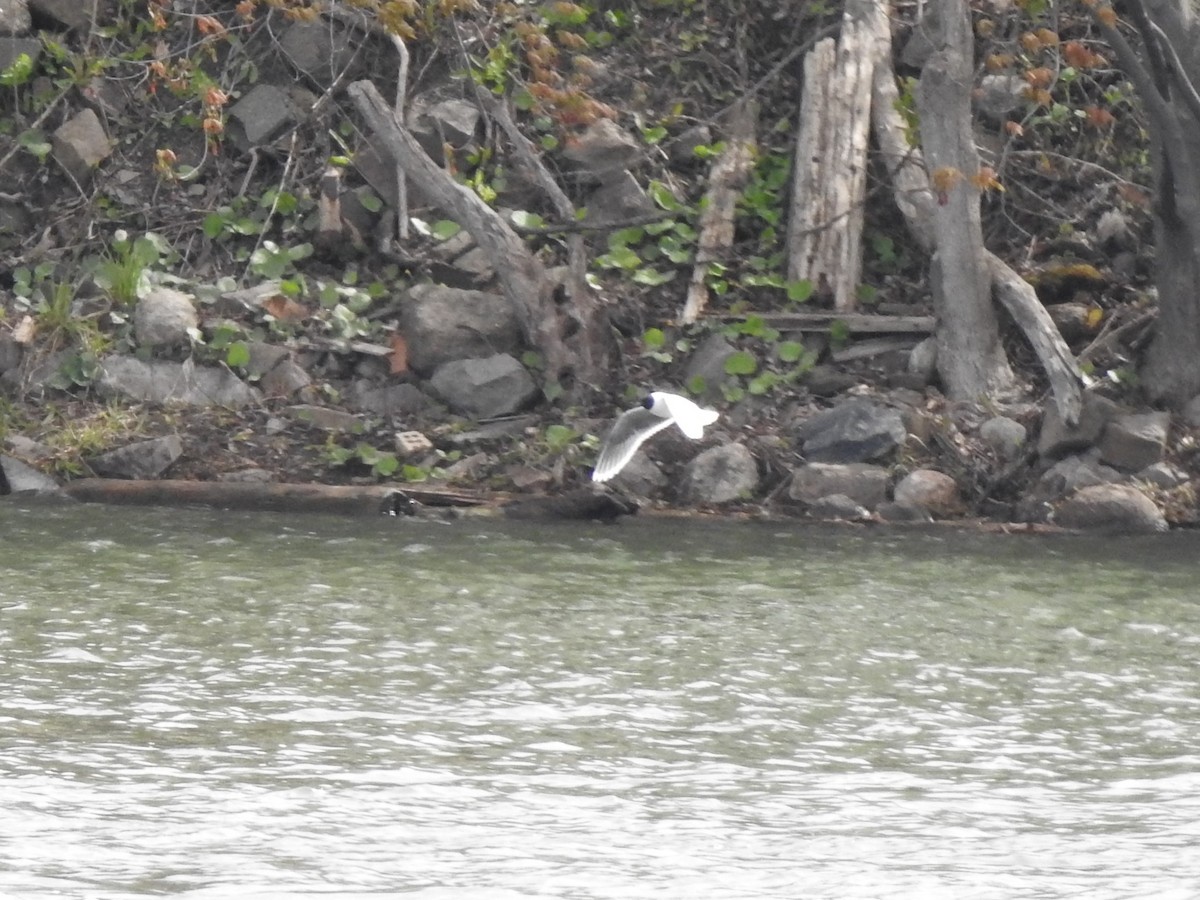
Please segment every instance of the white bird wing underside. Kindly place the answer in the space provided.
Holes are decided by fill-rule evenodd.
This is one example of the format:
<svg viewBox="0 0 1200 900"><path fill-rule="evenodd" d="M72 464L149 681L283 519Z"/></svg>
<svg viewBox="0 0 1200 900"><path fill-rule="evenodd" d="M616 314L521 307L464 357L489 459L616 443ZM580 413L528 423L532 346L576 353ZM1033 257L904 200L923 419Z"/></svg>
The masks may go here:
<svg viewBox="0 0 1200 900"><path fill-rule="evenodd" d="M701 407L684 397L666 393L658 394L660 402L664 403L666 409L681 431L688 437L696 441L703 437L703 429L717 420L719 414L715 410L705 409Z"/></svg>
<svg viewBox="0 0 1200 900"><path fill-rule="evenodd" d="M611 479L628 463L642 443L655 434L672 424L673 418L660 416L647 408L640 407L624 412L616 421L604 441L593 471L592 481L601 482Z"/></svg>

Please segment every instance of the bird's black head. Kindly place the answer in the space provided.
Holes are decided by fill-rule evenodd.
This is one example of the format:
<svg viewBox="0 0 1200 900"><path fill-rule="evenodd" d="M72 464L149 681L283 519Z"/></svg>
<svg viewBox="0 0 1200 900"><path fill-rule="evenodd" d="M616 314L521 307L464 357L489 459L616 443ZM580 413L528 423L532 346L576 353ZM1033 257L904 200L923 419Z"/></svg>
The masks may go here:
<svg viewBox="0 0 1200 900"><path fill-rule="evenodd" d="M647 394L643 399L641 403L642 406L647 409L652 409L654 405L654 396L651 394Z"/></svg>

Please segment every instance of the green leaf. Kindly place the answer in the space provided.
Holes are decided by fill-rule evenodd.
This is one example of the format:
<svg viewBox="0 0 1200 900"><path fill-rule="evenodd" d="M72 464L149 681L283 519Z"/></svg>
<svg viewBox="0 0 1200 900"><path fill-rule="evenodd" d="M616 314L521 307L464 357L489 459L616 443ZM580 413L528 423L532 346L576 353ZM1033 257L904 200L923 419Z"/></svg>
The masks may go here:
<svg viewBox="0 0 1200 900"><path fill-rule="evenodd" d="M642 264L641 258L633 250L627 248L619 248L612 251L604 256L610 266L627 270L635 269Z"/></svg>
<svg viewBox="0 0 1200 900"><path fill-rule="evenodd" d="M367 210L374 213L378 213L383 207L383 201L376 195L373 192L365 191L358 196L360 204Z"/></svg>
<svg viewBox="0 0 1200 900"><path fill-rule="evenodd" d="M642 339L646 348L651 349L657 349L663 347L665 343L665 334L661 329L654 327L650 327L644 333Z"/></svg>
<svg viewBox="0 0 1200 900"><path fill-rule="evenodd" d="M661 125L643 129L642 134L643 139L647 144L654 145L660 143L667 134L667 129Z"/></svg>
<svg viewBox="0 0 1200 900"><path fill-rule="evenodd" d="M700 395L706 392L707 387L707 383L704 375L693 375L686 383L685 387L692 395Z"/></svg>
<svg viewBox="0 0 1200 900"><path fill-rule="evenodd" d="M667 185L657 181L652 181L648 188L648 192L652 200L661 208L667 211L680 211L684 209L683 205L678 201Z"/></svg>
<svg viewBox="0 0 1200 900"><path fill-rule="evenodd" d="M560 451L573 441L578 435L571 427L560 424L552 424L546 428L545 435L545 439L548 446L553 450Z"/></svg>
<svg viewBox="0 0 1200 900"><path fill-rule="evenodd" d="M786 287L787 296L789 301L798 303L807 301L813 293L814 287L811 281L805 280L787 282Z"/></svg>
<svg viewBox="0 0 1200 900"><path fill-rule="evenodd" d="M631 279L636 283L651 286L656 286L664 284L673 280L677 274L675 270L671 270L663 272L649 267L636 269Z"/></svg>
<svg viewBox="0 0 1200 900"><path fill-rule="evenodd" d="M511 214L510 218L514 225L521 228L536 229L542 229L546 227L546 223L544 218L537 214L522 210L516 210Z"/></svg>
<svg viewBox="0 0 1200 900"><path fill-rule="evenodd" d="M436 239L440 241L444 241L458 234L462 227L457 223L451 220L439 220L433 224L430 230L430 234Z"/></svg>
<svg viewBox="0 0 1200 900"><path fill-rule="evenodd" d="M250 353L248 345L245 341L238 340L229 345L226 355L226 364L232 368L243 368L249 364L250 360Z"/></svg>
<svg viewBox="0 0 1200 900"><path fill-rule="evenodd" d="M793 341L783 341L777 345L777 353L780 360L787 363L793 363L799 360L803 355L805 351L805 347L801 342Z"/></svg>
<svg viewBox="0 0 1200 900"><path fill-rule="evenodd" d="M626 249L632 244L638 244L643 240L645 233L641 227L636 226L632 226L610 233L607 239L607 243L610 250L614 251L622 249Z"/></svg>
<svg viewBox="0 0 1200 900"><path fill-rule="evenodd" d="M374 473L381 477L388 477L395 473L399 467L399 462L396 456L391 453L382 453L372 467Z"/></svg>
<svg viewBox="0 0 1200 900"><path fill-rule="evenodd" d="M404 464L401 470L401 474L403 479L408 482L423 482L429 479L427 470L421 467L409 464Z"/></svg>
<svg viewBox="0 0 1200 900"><path fill-rule="evenodd" d="M752 375L758 368L757 360L752 353L745 351L737 351L725 361L724 370L728 375Z"/></svg>
<svg viewBox="0 0 1200 900"><path fill-rule="evenodd" d="M202 231L206 237L211 240L217 238L224 230L226 221L226 217L218 212L211 212L202 220Z"/></svg>

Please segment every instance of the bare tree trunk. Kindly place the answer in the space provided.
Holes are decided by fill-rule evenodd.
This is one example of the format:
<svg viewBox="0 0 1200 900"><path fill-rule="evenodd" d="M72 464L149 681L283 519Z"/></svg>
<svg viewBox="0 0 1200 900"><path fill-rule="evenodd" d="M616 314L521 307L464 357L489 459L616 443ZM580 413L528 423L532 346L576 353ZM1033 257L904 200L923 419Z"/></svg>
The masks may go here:
<svg viewBox="0 0 1200 900"><path fill-rule="evenodd" d="M809 280L820 294L831 295L835 309L854 310L862 268L861 245L871 101L871 87L879 49L878 30L887 27L886 14L880 0L848 0L839 40L826 39L818 43L806 57L803 96L797 141L788 240L788 279Z"/></svg>
<svg viewBox="0 0 1200 900"><path fill-rule="evenodd" d="M936 251L932 275L932 287L939 327L937 336L939 373L950 397L971 400L1013 387L1013 375L999 339L998 321L990 298L990 282L982 236L979 191L974 181L980 166L971 125L972 53L973 37L967 0L937 0L941 37L938 50L930 57L922 73L917 98L923 149L930 182L939 197L933 222Z"/></svg>
<svg viewBox="0 0 1200 900"><path fill-rule="evenodd" d="M1143 101L1149 119L1156 194L1152 208L1156 238L1155 270L1159 310L1154 336L1140 374L1142 387L1150 399L1178 407L1200 393L1200 234L1200 62L1200 26L1187 0L1132 0L1126 7L1142 43L1139 53L1096 7L1096 21Z"/></svg>

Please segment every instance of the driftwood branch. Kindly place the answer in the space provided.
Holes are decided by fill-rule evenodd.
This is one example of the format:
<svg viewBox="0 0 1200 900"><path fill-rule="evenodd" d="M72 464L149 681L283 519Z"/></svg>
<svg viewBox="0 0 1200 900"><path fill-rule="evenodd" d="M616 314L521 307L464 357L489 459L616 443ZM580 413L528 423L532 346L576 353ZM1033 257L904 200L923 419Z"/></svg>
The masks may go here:
<svg viewBox="0 0 1200 900"><path fill-rule="evenodd" d="M546 362L545 374L550 381L558 381L569 365L553 300L553 285L541 263L500 215L467 188L457 182L429 158L370 81L362 80L348 86L347 91L360 114L386 150L408 175L413 185L434 204L444 209L471 234L477 245L488 255L504 292L516 311L526 342L541 351Z"/></svg>
<svg viewBox="0 0 1200 900"><path fill-rule="evenodd" d="M710 263L725 258L733 242L736 205L746 181L752 169L756 147L756 125L758 105L751 101L746 101L734 107L731 114L725 149L713 167L705 201L699 218L697 251L685 303L679 317L681 324L690 324L698 319L707 305L708 289L706 280Z"/></svg>
<svg viewBox="0 0 1200 900"><path fill-rule="evenodd" d="M611 341L605 313L596 294L587 283L587 256L585 240L581 231L567 233L568 271L565 287L570 303L564 306L564 313L573 319L576 327L568 329L576 335L574 367L579 382L591 385L602 383L610 367ZM576 209L565 192L533 150L528 140L517 126L504 102L481 92L480 97L486 113L501 127L518 162L531 176L547 197L557 216L564 221L576 221Z"/></svg>
<svg viewBox="0 0 1200 900"><path fill-rule="evenodd" d="M987 252L986 259L995 295L1024 333L1041 362L1049 380L1059 416L1069 425L1077 424L1082 406L1082 373L1076 360L1065 343L1045 307L1038 298L1032 286L995 254Z"/></svg>

